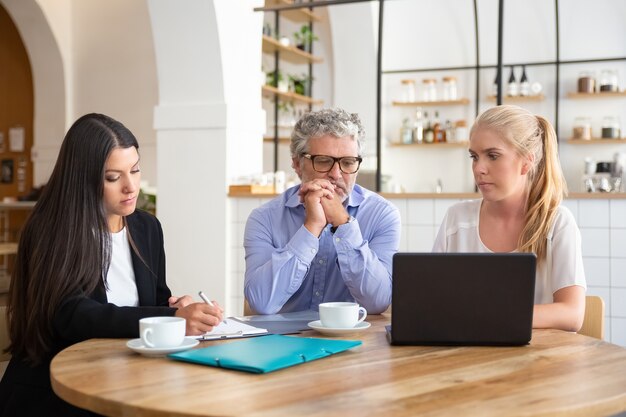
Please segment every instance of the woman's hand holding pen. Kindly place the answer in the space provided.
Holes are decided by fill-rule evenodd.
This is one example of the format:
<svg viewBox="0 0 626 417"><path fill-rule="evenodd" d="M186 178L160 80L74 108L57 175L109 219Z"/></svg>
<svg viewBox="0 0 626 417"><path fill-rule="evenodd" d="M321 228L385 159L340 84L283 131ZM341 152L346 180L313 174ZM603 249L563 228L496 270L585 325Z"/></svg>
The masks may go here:
<svg viewBox="0 0 626 417"><path fill-rule="evenodd" d="M223 317L223 310L214 300L213 305L202 302L194 302L190 296L185 296L177 299L173 304L170 298L170 306L178 308L174 316L186 318L186 335L199 335L210 331L222 321Z"/></svg>
<svg viewBox="0 0 626 417"><path fill-rule="evenodd" d="M183 308L190 304L194 303L194 301L192 297L188 295L185 295L181 297L177 297L173 296L168 299L169 307L176 308Z"/></svg>

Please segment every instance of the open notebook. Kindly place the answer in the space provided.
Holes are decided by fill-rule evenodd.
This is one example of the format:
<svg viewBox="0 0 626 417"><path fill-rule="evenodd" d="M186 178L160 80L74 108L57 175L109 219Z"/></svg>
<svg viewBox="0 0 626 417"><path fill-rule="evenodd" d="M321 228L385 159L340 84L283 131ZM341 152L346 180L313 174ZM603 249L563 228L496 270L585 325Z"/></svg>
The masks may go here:
<svg viewBox="0 0 626 417"><path fill-rule="evenodd" d="M214 327L212 331L198 337L199 340L213 340L220 339L237 338L255 336L266 334L268 334L268 330L264 328L255 327L241 322L231 317L223 320L218 326Z"/></svg>

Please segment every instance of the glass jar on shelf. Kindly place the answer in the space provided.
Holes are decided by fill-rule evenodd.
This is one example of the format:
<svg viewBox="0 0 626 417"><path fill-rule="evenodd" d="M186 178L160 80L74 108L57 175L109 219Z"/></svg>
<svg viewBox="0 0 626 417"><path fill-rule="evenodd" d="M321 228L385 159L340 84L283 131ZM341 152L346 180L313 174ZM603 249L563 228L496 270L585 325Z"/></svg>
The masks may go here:
<svg viewBox="0 0 626 417"><path fill-rule="evenodd" d="M446 76L448 77L443 77L443 100L449 101L452 100L457 100L457 84L456 77L450 76Z"/></svg>
<svg viewBox="0 0 626 417"><path fill-rule="evenodd" d="M467 124L466 120L458 120L455 124L455 131L454 136L455 142L465 142L469 141L469 137Z"/></svg>
<svg viewBox="0 0 626 417"><path fill-rule="evenodd" d="M422 82L423 91L422 92L423 97L423 101L437 101L437 94L436 79L423 79Z"/></svg>
<svg viewBox="0 0 626 417"><path fill-rule="evenodd" d="M405 118L402 123L401 130L400 128L401 143L407 145L413 143L413 130L409 118Z"/></svg>
<svg viewBox="0 0 626 417"><path fill-rule="evenodd" d="M617 71L613 70L606 69L606 70L601 71L599 83L599 92L615 92L619 91L619 85Z"/></svg>
<svg viewBox="0 0 626 417"><path fill-rule="evenodd" d="M592 136L591 121L589 117L580 116L575 118L574 122L573 131L573 139L591 140Z"/></svg>
<svg viewBox="0 0 626 417"><path fill-rule="evenodd" d="M596 81L593 72L582 71L579 76L577 86L577 91L580 93L595 93Z"/></svg>
<svg viewBox="0 0 626 417"><path fill-rule="evenodd" d="M402 81L401 79L402 89L402 101L405 102L415 102L415 80L411 79L403 79Z"/></svg>
<svg viewBox="0 0 626 417"><path fill-rule="evenodd" d="M621 134L619 117L613 116L604 116L602 124L601 137L608 139L619 139Z"/></svg>

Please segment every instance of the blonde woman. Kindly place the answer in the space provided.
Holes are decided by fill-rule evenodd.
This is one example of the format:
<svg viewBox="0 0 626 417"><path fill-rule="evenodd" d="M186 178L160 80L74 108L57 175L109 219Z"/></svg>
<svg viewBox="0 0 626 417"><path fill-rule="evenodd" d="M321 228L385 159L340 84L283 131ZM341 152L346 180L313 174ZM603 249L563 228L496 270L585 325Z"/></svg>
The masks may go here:
<svg viewBox="0 0 626 417"><path fill-rule="evenodd" d="M462 202L451 207L446 214L435 242L433 252L531 252L537 254L537 263L533 328L554 328L572 331L579 330L583 322L586 285L582 259L580 233L571 212L560 204L566 191L566 186L558 159L556 133L548 121L517 106L504 105L489 109L479 116L471 129L469 150L475 182L482 195L482 199ZM501 279L507 279L504 271Z"/></svg>

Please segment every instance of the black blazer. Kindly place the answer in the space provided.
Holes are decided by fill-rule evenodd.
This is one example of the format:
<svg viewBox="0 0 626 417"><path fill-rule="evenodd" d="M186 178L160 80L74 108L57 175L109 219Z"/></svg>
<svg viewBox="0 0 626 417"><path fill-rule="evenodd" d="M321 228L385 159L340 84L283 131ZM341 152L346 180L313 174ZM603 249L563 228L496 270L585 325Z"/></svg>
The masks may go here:
<svg viewBox="0 0 626 417"><path fill-rule="evenodd" d="M49 370L50 362L56 353L75 343L92 338L138 338L139 330L138 320L145 317L155 316L174 315L176 309L168 307L168 298L172 295L165 282L165 259L162 228L158 220L153 216L145 212L138 210L126 218L130 235L141 257L140 259L131 249L133 266L139 298L139 307L119 307L112 304L108 304L104 285L100 285L90 296L78 295L68 298L57 310L54 320L55 345L46 361L34 368L18 357L12 357L0 385L0 417L24 416L85 416L93 414L69 405L54 394L51 387Z"/></svg>

